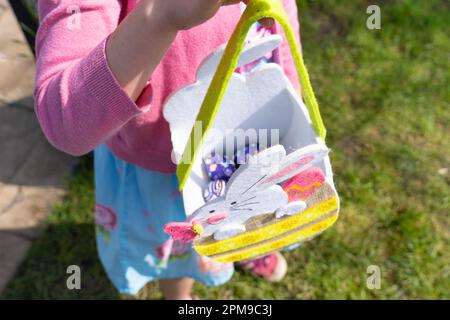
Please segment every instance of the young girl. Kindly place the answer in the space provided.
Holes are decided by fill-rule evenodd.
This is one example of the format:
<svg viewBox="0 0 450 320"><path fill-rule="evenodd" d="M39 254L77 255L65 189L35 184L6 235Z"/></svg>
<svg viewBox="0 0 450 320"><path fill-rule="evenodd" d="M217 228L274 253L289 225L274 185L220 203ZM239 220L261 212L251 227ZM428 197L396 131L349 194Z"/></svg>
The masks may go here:
<svg viewBox="0 0 450 320"><path fill-rule="evenodd" d="M210 259L198 255L186 244L175 242L172 246L163 230L164 223L186 219L171 156L172 149L168 125L162 115L162 106L169 95L187 84L194 82L197 69L205 57L228 40L242 13L242 3L237 0L51 0L39 2L40 28L37 35L37 74L35 96L37 117L47 138L56 148L78 157L95 149L96 215L97 241L100 258L110 279L121 293L136 294L148 281L159 280L164 299L190 299L194 279L208 285L220 285L229 280L233 272L233 265L217 263ZM245 263L241 266L268 280L278 280L285 274L286 266L284 258L277 253ZM272 56L272 60L281 64L294 87L298 89L298 83L287 43L283 44ZM284 0L284 5L294 29L299 30L295 0ZM264 21L269 27L256 30L257 35L280 32L279 25Z"/></svg>

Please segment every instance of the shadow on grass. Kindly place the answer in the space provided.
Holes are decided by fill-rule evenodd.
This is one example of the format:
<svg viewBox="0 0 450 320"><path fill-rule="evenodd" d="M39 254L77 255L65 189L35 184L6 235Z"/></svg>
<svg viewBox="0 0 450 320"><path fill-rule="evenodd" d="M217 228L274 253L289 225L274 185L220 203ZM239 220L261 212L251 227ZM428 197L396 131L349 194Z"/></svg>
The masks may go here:
<svg viewBox="0 0 450 320"><path fill-rule="evenodd" d="M28 254L26 261L21 265L15 278L6 289L2 298L7 299L117 299L119 296L104 272L97 255L95 241L95 224L82 223L78 224L74 223L68 224L60 223L48 225L45 231L33 245ZM81 290L68 290L67 285L67 280L69 276L66 269L73 264L81 268Z"/></svg>
<svg viewBox="0 0 450 320"><path fill-rule="evenodd" d="M91 156L84 156L74 170L74 174L68 185L68 193L63 202L55 207L44 225L38 228L45 228L34 242L25 260L17 272L15 277L7 286L1 297L7 299L117 299L119 296L107 277L98 258L95 240L95 229L93 215L93 208L94 196L93 189L92 160ZM78 265L81 269L81 290L69 290L66 284L68 276L67 268L72 265ZM19 234L28 234L30 230L14 230Z"/></svg>

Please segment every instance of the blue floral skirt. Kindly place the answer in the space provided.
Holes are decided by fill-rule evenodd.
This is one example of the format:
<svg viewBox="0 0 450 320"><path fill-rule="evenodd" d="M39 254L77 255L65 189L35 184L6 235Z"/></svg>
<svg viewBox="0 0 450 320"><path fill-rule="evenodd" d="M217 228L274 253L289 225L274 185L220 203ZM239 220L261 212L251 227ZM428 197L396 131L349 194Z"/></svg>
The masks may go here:
<svg viewBox="0 0 450 320"><path fill-rule="evenodd" d="M95 215L97 234L97 245L101 261L111 281L121 293L130 294L136 294L147 282L159 279L189 277L209 286L221 285L230 279L234 271L232 263L218 263L206 257L201 257L193 250L192 246L179 241L172 241L163 230L164 223L175 221L186 221L186 216L181 197L178 191L178 181L174 174L169 175L147 170L126 162L114 156L104 144L95 149L96 210Z"/></svg>

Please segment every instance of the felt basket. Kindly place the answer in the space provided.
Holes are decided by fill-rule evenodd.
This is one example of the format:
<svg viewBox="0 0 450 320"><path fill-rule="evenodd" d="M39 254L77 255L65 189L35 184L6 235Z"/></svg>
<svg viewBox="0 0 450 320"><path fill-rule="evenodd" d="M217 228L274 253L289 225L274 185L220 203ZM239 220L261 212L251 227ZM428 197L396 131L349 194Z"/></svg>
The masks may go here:
<svg viewBox="0 0 450 320"><path fill-rule="evenodd" d="M202 191L210 181L202 166L202 159L205 154L219 150L218 145L223 145L231 141L237 149L264 137L270 145L274 145L273 137L268 133L272 130L278 130L277 142L283 149L270 148L286 153L288 158L298 152L324 151L326 132L301 54L280 0L251 0L227 44L219 48L206 59L198 70L196 82L180 89L169 98L164 107L164 115L170 126L174 158L177 163L177 174L184 205L188 218L206 206ZM297 213L280 217L270 210L248 218L243 223L243 232L219 239L211 234L200 234L194 239L193 247L200 254L221 262L231 262L249 259L310 239L332 226L338 218L339 200L333 181L333 175L327 152L314 165L323 171L325 179L321 182L313 181L298 188L314 188L314 192L304 200L307 207ZM244 40L252 24L264 17L272 17L283 27L296 67L304 101L295 90L279 65L270 62L247 75L235 73L236 68L263 56L280 45L282 38L278 35L273 35L248 44ZM244 132L255 129L258 136L247 135L244 140L238 138L234 132ZM252 178L249 168L240 178L243 182ZM267 201L271 201L270 192ZM227 134L218 135L219 131Z"/></svg>

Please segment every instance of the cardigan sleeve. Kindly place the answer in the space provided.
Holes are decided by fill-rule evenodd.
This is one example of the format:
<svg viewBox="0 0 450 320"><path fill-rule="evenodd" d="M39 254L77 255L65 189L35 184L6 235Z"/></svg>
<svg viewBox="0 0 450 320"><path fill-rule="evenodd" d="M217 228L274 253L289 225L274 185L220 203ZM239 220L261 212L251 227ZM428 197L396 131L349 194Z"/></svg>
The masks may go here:
<svg viewBox="0 0 450 320"><path fill-rule="evenodd" d="M121 12L121 1L103 0L75 1L66 0L47 0L38 2L40 25L36 38L37 66L35 92L35 110L42 129L49 142L57 148L72 155L81 155L87 153L116 133L128 120L148 110L148 106L140 107L129 97L116 80L108 64L105 49L108 37L117 26Z"/></svg>

